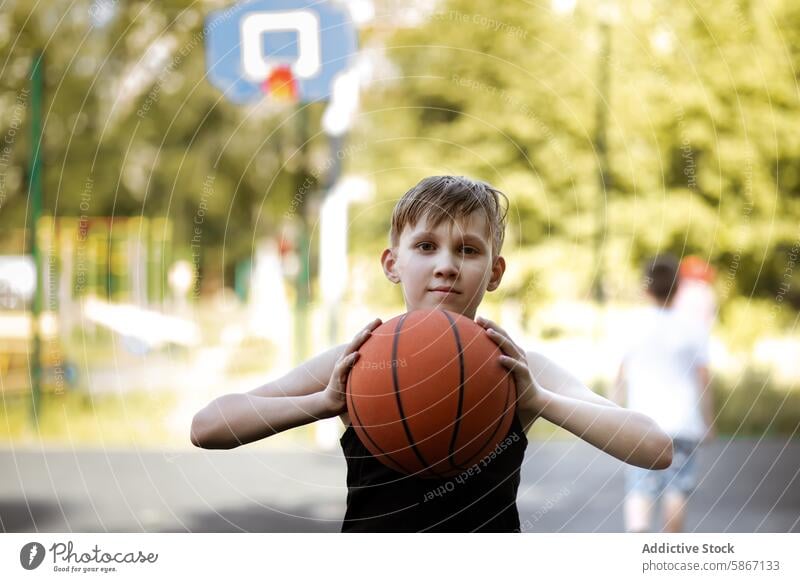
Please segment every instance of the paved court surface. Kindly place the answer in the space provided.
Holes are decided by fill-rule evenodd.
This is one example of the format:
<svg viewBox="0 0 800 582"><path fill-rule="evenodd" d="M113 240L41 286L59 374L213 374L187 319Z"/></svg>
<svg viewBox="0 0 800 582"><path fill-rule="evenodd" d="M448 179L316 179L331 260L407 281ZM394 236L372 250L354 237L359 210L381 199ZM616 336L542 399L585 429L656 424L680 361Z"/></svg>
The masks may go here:
<svg viewBox="0 0 800 582"><path fill-rule="evenodd" d="M338 532L345 504L345 464L340 451L324 453L298 449L294 452L267 451L251 445L232 451L184 451L88 450L11 448L7 445L0 450L0 531L11 532L155 532L172 531L213 532ZM800 532L800 441L763 439L719 441L700 450L698 460L702 484L690 500L687 530L701 532ZM523 530L536 532L622 532L623 464L580 441L551 441L533 441L528 445L518 503Z"/></svg>

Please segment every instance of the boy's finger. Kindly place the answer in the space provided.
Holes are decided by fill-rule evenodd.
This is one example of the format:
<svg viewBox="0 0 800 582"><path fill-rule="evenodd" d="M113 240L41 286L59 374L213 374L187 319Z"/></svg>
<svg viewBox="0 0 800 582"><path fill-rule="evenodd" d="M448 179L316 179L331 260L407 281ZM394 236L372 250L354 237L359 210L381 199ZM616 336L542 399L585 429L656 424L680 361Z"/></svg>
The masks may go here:
<svg viewBox="0 0 800 582"><path fill-rule="evenodd" d="M503 328L497 324L493 322L491 324L491 328L495 330L499 333L500 333L509 339L513 344L513 340L511 340L510 334Z"/></svg>
<svg viewBox="0 0 800 582"><path fill-rule="evenodd" d="M493 329L505 335L510 337L509 335L500 325L493 321L482 317L479 317L476 321L480 325L486 329Z"/></svg>
<svg viewBox="0 0 800 582"><path fill-rule="evenodd" d="M340 380L344 383L352 367L360 356L360 352L353 352L346 357L342 359L339 365L340 367L339 373L340 375Z"/></svg>
<svg viewBox="0 0 800 582"><path fill-rule="evenodd" d="M345 354L348 354L358 349L368 338L371 333L369 327L361 330L351 341L348 345Z"/></svg>
<svg viewBox="0 0 800 582"><path fill-rule="evenodd" d="M493 321L480 317L476 321L483 327L488 330L493 329L499 333L511 339L507 331Z"/></svg>
<svg viewBox="0 0 800 582"><path fill-rule="evenodd" d="M502 352L508 356L516 356L517 354L512 343L506 337L501 335L493 330L488 331L488 335L498 346Z"/></svg>
<svg viewBox="0 0 800 582"><path fill-rule="evenodd" d="M360 355L356 350L351 352L346 352L341 356L336 365L340 370L344 368L348 367L348 365L352 363L357 356Z"/></svg>
<svg viewBox="0 0 800 582"><path fill-rule="evenodd" d="M509 337L498 332L493 329L487 330L487 335L496 342L505 353L515 358L521 358L523 355L520 349Z"/></svg>
<svg viewBox="0 0 800 582"><path fill-rule="evenodd" d="M372 333L371 330L364 330L354 339L354 349L356 350L362 346L371 336Z"/></svg>
<svg viewBox="0 0 800 582"><path fill-rule="evenodd" d="M516 359L512 357L508 356L501 356L500 358L501 364L507 367L512 372L516 372L523 367L523 363Z"/></svg>
<svg viewBox="0 0 800 582"><path fill-rule="evenodd" d="M381 318L376 318L365 327L352 339L345 352L345 354L357 350L370 336L373 331L382 324Z"/></svg>
<svg viewBox="0 0 800 582"><path fill-rule="evenodd" d="M500 358L501 363L506 366L512 368L516 367L519 363L517 360L511 357L506 355L501 355Z"/></svg>

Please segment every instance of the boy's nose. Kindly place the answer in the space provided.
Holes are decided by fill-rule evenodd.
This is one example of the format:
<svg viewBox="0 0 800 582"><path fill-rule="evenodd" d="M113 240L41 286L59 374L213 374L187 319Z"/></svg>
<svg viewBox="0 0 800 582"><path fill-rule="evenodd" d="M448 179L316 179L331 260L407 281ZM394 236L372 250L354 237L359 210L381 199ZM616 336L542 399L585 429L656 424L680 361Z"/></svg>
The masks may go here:
<svg viewBox="0 0 800 582"><path fill-rule="evenodd" d="M453 277L457 275L459 271L458 261L461 260L450 253L442 253L438 259L435 272L436 276L445 277Z"/></svg>

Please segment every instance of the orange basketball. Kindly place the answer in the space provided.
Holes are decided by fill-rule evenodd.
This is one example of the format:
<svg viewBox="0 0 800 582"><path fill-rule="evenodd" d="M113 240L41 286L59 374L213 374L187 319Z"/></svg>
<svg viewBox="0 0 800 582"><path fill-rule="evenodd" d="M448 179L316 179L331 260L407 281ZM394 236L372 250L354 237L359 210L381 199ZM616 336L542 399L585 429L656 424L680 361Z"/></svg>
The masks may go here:
<svg viewBox="0 0 800 582"><path fill-rule="evenodd" d="M506 437L515 413L516 391L511 373L499 363L500 349L486 334L484 329L467 317L444 310L419 310L402 315L381 324L361 347L359 359L350 371L346 391L348 413L356 434L373 456L392 469L420 477L435 478L455 476L478 462Z"/></svg>

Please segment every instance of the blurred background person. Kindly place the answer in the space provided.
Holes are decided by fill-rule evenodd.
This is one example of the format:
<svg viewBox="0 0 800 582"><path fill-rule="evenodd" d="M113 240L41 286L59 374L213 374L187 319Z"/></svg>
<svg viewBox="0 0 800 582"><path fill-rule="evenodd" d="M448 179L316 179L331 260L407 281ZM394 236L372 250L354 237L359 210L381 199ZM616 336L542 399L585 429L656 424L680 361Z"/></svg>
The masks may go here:
<svg viewBox="0 0 800 582"><path fill-rule="evenodd" d="M708 327L684 316L674 308L674 300L680 284L678 259L671 255L663 255L647 260L644 271L644 288L648 303L642 310L629 340L618 374L613 400L619 404L651 415L673 439L673 464L668 469L655 471L626 466L625 479L626 496L624 508L625 528L630 532L651 531L653 507L661 500L664 532L679 532L683 529L687 500L697 483L694 455L699 444L713 438L713 407L709 385L708 358Z"/></svg>
<svg viewBox="0 0 800 582"><path fill-rule="evenodd" d="M696 256L687 256L680 261L679 276L680 283L674 297L673 304L674 309L703 326L705 330L709 333L717 315L718 307L713 286L716 276L716 270L704 260Z"/></svg>

